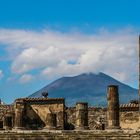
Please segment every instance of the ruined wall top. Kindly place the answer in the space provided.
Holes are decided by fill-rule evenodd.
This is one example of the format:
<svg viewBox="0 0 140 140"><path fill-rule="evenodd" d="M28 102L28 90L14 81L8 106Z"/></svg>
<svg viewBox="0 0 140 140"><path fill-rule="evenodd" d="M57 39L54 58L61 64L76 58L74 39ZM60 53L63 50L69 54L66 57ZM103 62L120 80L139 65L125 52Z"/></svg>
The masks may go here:
<svg viewBox="0 0 140 140"><path fill-rule="evenodd" d="M88 105L88 103L86 102L77 102L76 105L79 104L84 105Z"/></svg>
<svg viewBox="0 0 140 140"><path fill-rule="evenodd" d="M120 104L120 111L138 111L139 109L139 105L135 103L129 103L127 104ZM107 111L107 108L105 107L99 107L93 106L89 106L88 108L89 112L90 110L93 111L94 110L95 111L102 110ZM77 108L75 107L68 107L68 110L74 110Z"/></svg>
<svg viewBox="0 0 140 140"><path fill-rule="evenodd" d="M65 99L63 98L19 98L14 101L17 103L22 103L35 102L39 103L40 102L46 102L44 103L49 102L63 103L65 102Z"/></svg>

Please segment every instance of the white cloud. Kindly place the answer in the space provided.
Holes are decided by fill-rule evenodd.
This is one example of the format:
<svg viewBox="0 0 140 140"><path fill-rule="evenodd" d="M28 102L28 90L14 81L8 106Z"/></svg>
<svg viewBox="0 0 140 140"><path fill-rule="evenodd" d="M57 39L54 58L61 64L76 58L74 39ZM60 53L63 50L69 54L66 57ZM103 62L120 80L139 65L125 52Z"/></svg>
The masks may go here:
<svg viewBox="0 0 140 140"><path fill-rule="evenodd" d="M19 80L20 82L20 83L24 84L29 82L35 78L31 75L29 74L25 74L21 76Z"/></svg>
<svg viewBox="0 0 140 140"><path fill-rule="evenodd" d="M61 57L59 55L58 48L57 48L50 46L51 47L42 50L35 48L31 48L33 47L23 50L21 53L21 54L16 57L12 64L12 71L16 73L23 73L33 69L40 68L47 66L53 66L60 62L61 61ZM50 57L52 56L53 58Z"/></svg>
<svg viewBox="0 0 140 140"><path fill-rule="evenodd" d="M0 78L1 80L4 75L2 70L0 70Z"/></svg>
<svg viewBox="0 0 140 140"><path fill-rule="evenodd" d="M96 73L100 71L104 72L116 78L121 81L129 83L137 80L138 74L138 38L137 34L134 30L127 29L110 32L106 30L102 30L97 33L90 34L78 33L64 33L52 31L48 31L44 30L45 31L40 32L21 30L16 30L0 29L0 43L5 44L7 48L11 61L12 59L12 64L11 69L13 73L20 74L24 74L30 71L35 70L39 70L42 76L47 78L52 77L62 76L75 75L86 72L92 72ZM25 77L31 79L28 77L23 75L23 80ZM69 63L74 61L74 64Z"/></svg>

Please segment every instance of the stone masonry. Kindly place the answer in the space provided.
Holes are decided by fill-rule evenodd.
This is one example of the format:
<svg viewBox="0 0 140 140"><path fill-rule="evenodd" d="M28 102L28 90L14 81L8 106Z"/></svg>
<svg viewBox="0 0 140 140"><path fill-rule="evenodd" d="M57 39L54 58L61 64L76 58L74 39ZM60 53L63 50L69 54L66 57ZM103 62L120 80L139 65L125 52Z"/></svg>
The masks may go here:
<svg viewBox="0 0 140 140"><path fill-rule="evenodd" d="M118 86L114 85L109 85L108 88L107 98L108 102L107 113L107 128L110 129L118 129L120 128L119 113L119 97L118 90Z"/></svg>
<svg viewBox="0 0 140 140"><path fill-rule="evenodd" d="M22 139L24 140L28 139L37 140L80 140L134 140L140 140L140 132L135 130L129 130L131 129L135 129L135 125L139 120L138 106L137 102L133 102L127 105L119 105L119 98L118 87L115 85L109 85L108 88L107 99L108 103L108 107L104 108L88 107L88 104L83 102L76 103L76 106L73 108L69 108L65 107L65 100L62 98L21 98L16 100L13 105L5 107L5 105L1 105L0 107L7 108L7 110L2 110L3 114L1 117L2 118L3 125L1 125L0 135L0 139L18 140ZM121 129L119 129L121 125Z"/></svg>
<svg viewBox="0 0 140 140"><path fill-rule="evenodd" d="M88 107L88 104L83 102L76 103L76 107L65 107L65 100L62 98L47 98L49 97L41 98L24 98L16 99L13 105L10 106L6 105L0 105L0 129L11 130L52 130L56 129L57 130L75 130L73 129L80 130L87 130L85 129L94 130L103 130L108 128L111 129L116 129L121 127L123 129L136 129L140 126L138 126L139 114L138 112L139 108L138 103L134 101L128 104L124 105L119 105L118 87L114 85L110 85L109 87L108 85L108 108L106 108Z"/></svg>
<svg viewBox="0 0 140 140"><path fill-rule="evenodd" d="M83 102L79 103L76 103L76 129L88 129L88 104Z"/></svg>

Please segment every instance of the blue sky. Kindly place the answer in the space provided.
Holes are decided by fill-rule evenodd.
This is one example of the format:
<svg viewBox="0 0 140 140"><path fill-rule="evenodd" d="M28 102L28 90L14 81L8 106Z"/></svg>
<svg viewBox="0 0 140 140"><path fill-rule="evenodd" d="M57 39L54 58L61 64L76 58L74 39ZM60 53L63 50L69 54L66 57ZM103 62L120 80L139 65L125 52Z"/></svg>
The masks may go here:
<svg viewBox="0 0 140 140"><path fill-rule="evenodd" d="M104 72L125 83L137 88L138 86L137 60L138 36L140 29L140 21L139 10L140 0L62 0L25 0L21 1L17 0L1 0L0 3L0 95L3 100L8 103L12 102L15 98L27 96L56 79L63 76L73 76L85 72L92 72L97 73L100 71Z"/></svg>
<svg viewBox="0 0 140 140"><path fill-rule="evenodd" d="M58 0L26 0L22 1L16 0L2 0L0 3L0 21L1 27L16 28L34 28L38 28L39 29L43 27L50 26L62 26L62 28L67 27L80 26L84 26L85 24L89 24L98 27L102 26L113 27L121 27L131 25L135 26L139 26L140 19L139 14L139 4L140 4L139 0L131 1L133 0L106 0L108 1L102 0Z"/></svg>

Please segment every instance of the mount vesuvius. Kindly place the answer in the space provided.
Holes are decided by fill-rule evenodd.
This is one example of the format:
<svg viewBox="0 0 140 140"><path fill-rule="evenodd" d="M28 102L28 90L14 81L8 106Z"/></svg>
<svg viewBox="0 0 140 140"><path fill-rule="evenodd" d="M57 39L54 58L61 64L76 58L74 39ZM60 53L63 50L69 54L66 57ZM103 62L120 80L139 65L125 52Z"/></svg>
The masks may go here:
<svg viewBox="0 0 140 140"><path fill-rule="evenodd" d="M120 82L113 78L103 73L94 74L92 73L86 73L77 76L71 77L63 77L55 81L36 92L29 96L30 97L42 97L42 92L47 91L48 91L49 95L49 97L57 98L58 97L62 97L66 99L66 103L68 106L73 105L77 102L81 101L88 102L90 106L91 105L102 106L106 105L107 101L106 102L107 86L110 85L114 84L119 86L119 90L120 100L121 103L127 103L131 100L138 99L138 90L131 87L125 84Z"/></svg>

